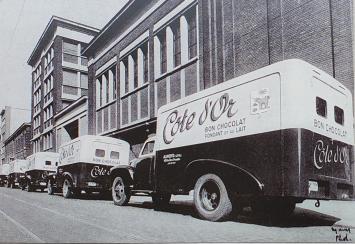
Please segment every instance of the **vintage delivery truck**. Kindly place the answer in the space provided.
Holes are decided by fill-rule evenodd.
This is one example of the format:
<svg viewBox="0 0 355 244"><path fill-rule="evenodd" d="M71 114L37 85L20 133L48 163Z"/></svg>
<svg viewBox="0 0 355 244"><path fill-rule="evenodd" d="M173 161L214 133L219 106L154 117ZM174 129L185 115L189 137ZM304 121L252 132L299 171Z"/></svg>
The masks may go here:
<svg viewBox="0 0 355 244"><path fill-rule="evenodd" d="M17 159L15 160L10 162L9 165L8 188L9 187L14 188L18 187L22 187L23 183L24 183L25 173L26 170L28 166L28 162L27 160L23 160Z"/></svg>
<svg viewBox="0 0 355 244"><path fill-rule="evenodd" d="M7 181L9 173L9 169L10 165L8 164L2 164L4 165L0 165L0 186L2 187L7 185Z"/></svg>
<svg viewBox="0 0 355 244"><path fill-rule="evenodd" d="M113 200L116 205L123 205L127 203L131 195L144 193L151 196L156 206L168 204L171 194L187 194L193 189L194 207L201 218L213 221L217 221L228 217L232 211L248 205L255 211L264 211L278 215L291 214L297 203L307 199L323 200L340 199L354 199L354 164L353 147L354 141L352 95L349 90L331 76L317 68L301 60L286 60L238 77L161 107L158 111L157 120L157 134L155 138L149 138L143 147L138 159L133 161L129 166L119 166L111 169L112 191Z"/></svg>
<svg viewBox="0 0 355 244"><path fill-rule="evenodd" d="M77 138L63 145L59 149L59 163L56 174L48 176L48 194L52 194L56 191L62 191L64 197L69 198L79 194L83 190L87 193L95 192L110 193L111 184L109 175L111 167L121 164L129 164L129 144L125 141L114 138L102 136L85 135Z"/></svg>
<svg viewBox="0 0 355 244"><path fill-rule="evenodd" d="M56 169L58 165L59 159L59 154L52 152L38 152L27 157L26 159L28 162L28 167L25 172L25 176L24 181L22 185L22 190L31 191L35 191L39 188L42 192L47 186L48 176L56 172Z"/></svg>

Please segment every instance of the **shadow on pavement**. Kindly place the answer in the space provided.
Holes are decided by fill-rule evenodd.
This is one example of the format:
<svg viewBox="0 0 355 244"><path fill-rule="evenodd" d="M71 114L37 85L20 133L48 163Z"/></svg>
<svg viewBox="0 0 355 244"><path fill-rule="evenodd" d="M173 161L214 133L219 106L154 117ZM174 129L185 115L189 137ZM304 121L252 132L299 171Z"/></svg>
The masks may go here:
<svg viewBox="0 0 355 244"><path fill-rule="evenodd" d="M271 216L266 214L262 215L256 215L251 212L250 208L244 211L240 214L232 219L232 221L236 221L242 223L254 224L266 226L283 227L299 227L322 226L332 226L336 222L340 220L339 218L314 211L297 207L296 208L293 213L289 216Z"/></svg>
<svg viewBox="0 0 355 244"><path fill-rule="evenodd" d="M271 216L266 214L262 215L256 215L252 213L251 209L247 206L239 215L234 215L227 221L243 223L260 225L272 227L283 227L287 228L296 227L327 226L331 226L335 223L341 219L339 218L310 210L298 207L296 207L294 213L289 216L285 217L281 216ZM158 211L180 214L185 215L189 215L193 217L198 218L198 216L194 209L193 202L191 201L172 201L169 205L163 209L159 209ZM154 206L152 202L146 202L140 203L129 203L128 206L150 209L154 209Z"/></svg>

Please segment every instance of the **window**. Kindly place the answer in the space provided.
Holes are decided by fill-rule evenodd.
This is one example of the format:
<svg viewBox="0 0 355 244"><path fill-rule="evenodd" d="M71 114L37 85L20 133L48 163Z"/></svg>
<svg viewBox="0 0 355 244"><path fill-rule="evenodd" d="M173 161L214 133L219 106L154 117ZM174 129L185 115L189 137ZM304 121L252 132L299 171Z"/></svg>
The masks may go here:
<svg viewBox="0 0 355 244"><path fill-rule="evenodd" d="M180 65L181 63L181 42L180 29L180 25L178 21L172 26L173 36L173 43L174 61L174 67L176 67Z"/></svg>
<svg viewBox="0 0 355 244"><path fill-rule="evenodd" d="M186 14L188 25L188 51L189 59L191 59L197 56L197 36L196 17L196 12L194 7L192 10L188 11L188 13Z"/></svg>
<svg viewBox="0 0 355 244"><path fill-rule="evenodd" d="M325 100L319 97L316 97L316 108L317 114L323 117L327 117L327 104Z"/></svg>
<svg viewBox="0 0 355 244"><path fill-rule="evenodd" d="M191 59L197 56L197 30L196 5L190 9L177 18L176 18L166 25L166 26L159 30L154 38L154 50L157 70L155 70L155 74L159 79L159 75L161 75L171 71L175 68L187 63Z"/></svg>
<svg viewBox="0 0 355 244"><path fill-rule="evenodd" d="M334 114L335 122L339 124L344 125L344 110L340 108L337 106L335 106L334 109Z"/></svg>
<svg viewBox="0 0 355 244"><path fill-rule="evenodd" d="M63 85L71 86L73 87L77 87L78 82L77 81L77 73L76 71L64 70L63 71Z"/></svg>
<svg viewBox="0 0 355 244"><path fill-rule="evenodd" d="M160 60L161 60L160 69L161 74L166 73L167 69L167 54L166 31L164 30L159 33L159 38L161 47L160 51L161 55Z"/></svg>
<svg viewBox="0 0 355 244"><path fill-rule="evenodd" d="M111 151L110 154L110 158L113 159L119 159L119 152L115 151Z"/></svg>
<svg viewBox="0 0 355 244"><path fill-rule="evenodd" d="M153 153L154 149L154 141L150 141L146 143L143 150L142 151L142 155L150 154Z"/></svg>
<svg viewBox="0 0 355 244"><path fill-rule="evenodd" d="M81 73L80 76L80 87L86 89L88 89L88 75L86 74Z"/></svg>
<svg viewBox="0 0 355 244"><path fill-rule="evenodd" d="M64 41L63 42L63 61L71 63L78 64L78 48L77 44L72 43Z"/></svg>
<svg viewBox="0 0 355 244"><path fill-rule="evenodd" d="M144 42L137 48L133 50L121 59L120 65L121 79L121 83L124 88L122 91L122 95L124 95L135 90L136 89L142 87L148 80L148 74L149 76L148 70L149 66L148 55L148 42Z"/></svg>
<svg viewBox="0 0 355 244"><path fill-rule="evenodd" d="M45 161L45 165L51 165L51 161Z"/></svg>
<svg viewBox="0 0 355 244"><path fill-rule="evenodd" d="M97 84L96 89L96 107L99 108L115 100L117 96L117 90L116 92L117 87L116 82L116 65L115 65L105 71L98 76L97 75L96 84Z"/></svg>
<svg viewBox="0 0 355 244"><path fill-rule="evenodd" d="M105 157L105 150L100 149L96 149L95 152L95 156L98 157Z"/></svg>

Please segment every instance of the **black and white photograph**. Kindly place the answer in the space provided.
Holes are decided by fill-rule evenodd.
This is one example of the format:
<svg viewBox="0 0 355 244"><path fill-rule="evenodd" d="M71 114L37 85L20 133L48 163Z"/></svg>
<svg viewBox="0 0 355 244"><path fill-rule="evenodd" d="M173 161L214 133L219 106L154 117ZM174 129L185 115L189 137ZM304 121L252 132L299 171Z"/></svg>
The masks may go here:
<svg viewBox="0 0 355 244"><path fill-rule="evenodd" d="M0 243L355 243L354 69L355 45L355 6L352 0L0 0Z"/></svg>

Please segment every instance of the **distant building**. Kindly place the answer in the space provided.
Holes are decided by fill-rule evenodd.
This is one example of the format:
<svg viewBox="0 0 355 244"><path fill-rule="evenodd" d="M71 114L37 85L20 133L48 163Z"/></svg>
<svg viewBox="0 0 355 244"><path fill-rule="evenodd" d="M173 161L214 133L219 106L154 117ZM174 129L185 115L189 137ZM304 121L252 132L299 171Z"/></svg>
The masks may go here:
<svg viewBox="0 0 355 244"><path fill-rule="evenodd" d="M32 66L32 144L33 152L44 151L55 151L56 147L56 135L54 129L54 116L60 111L82 96L86 96L88 91L87 58L81 56L81 52L98 32L98 29L82 24L61 18L53 16L44 31L32 53L27 63Z"/></svg>
<svg viewBox="0 0 355 244"><path fill-rule="evenodd" d="M354 90L352 43L352 10L351 1L320 1L316 0L300 1L268 0L264 1L252 0L171 0L129 0L127 4L116 14L90 43L83 53L89 60L89 90L88 113L90 134L107 135L125 139L133 145L133 150L137 153L148 134L155 132L157 110L161 106L194 93L276 62L287 59L296 58L302 59L329 73L351 90Z"/></svg>
<svg viewBox="0 0 355 244"><path fill-rule="evenodd" d="M10 106L5 106L5 108L1 110L0 115L0 152L1 150L0 157L0 164L6 163L5 162L5 145L4 143L7 138L23 123L30 120L31 114L29 110L19 108L15 108Z"/></svg>
<svg viewBox="0 0 355 244"><path fill-rule="evenodd" d="M5 149L5 163L8 163L16 159L26 159L26 157L32 154L31 145L31 124L29 123L24 123L4 141Z"/></svg>
<svg viewBox="0 0 355 244"><path fill-rule="evenodd" d="M56 114L54 117L55 122L54 129L56 136L56 151L58 151L59 147L63 144L80 136L87 135L88 133L88 129L87 106L87 96L83 96Z"/></svg>

